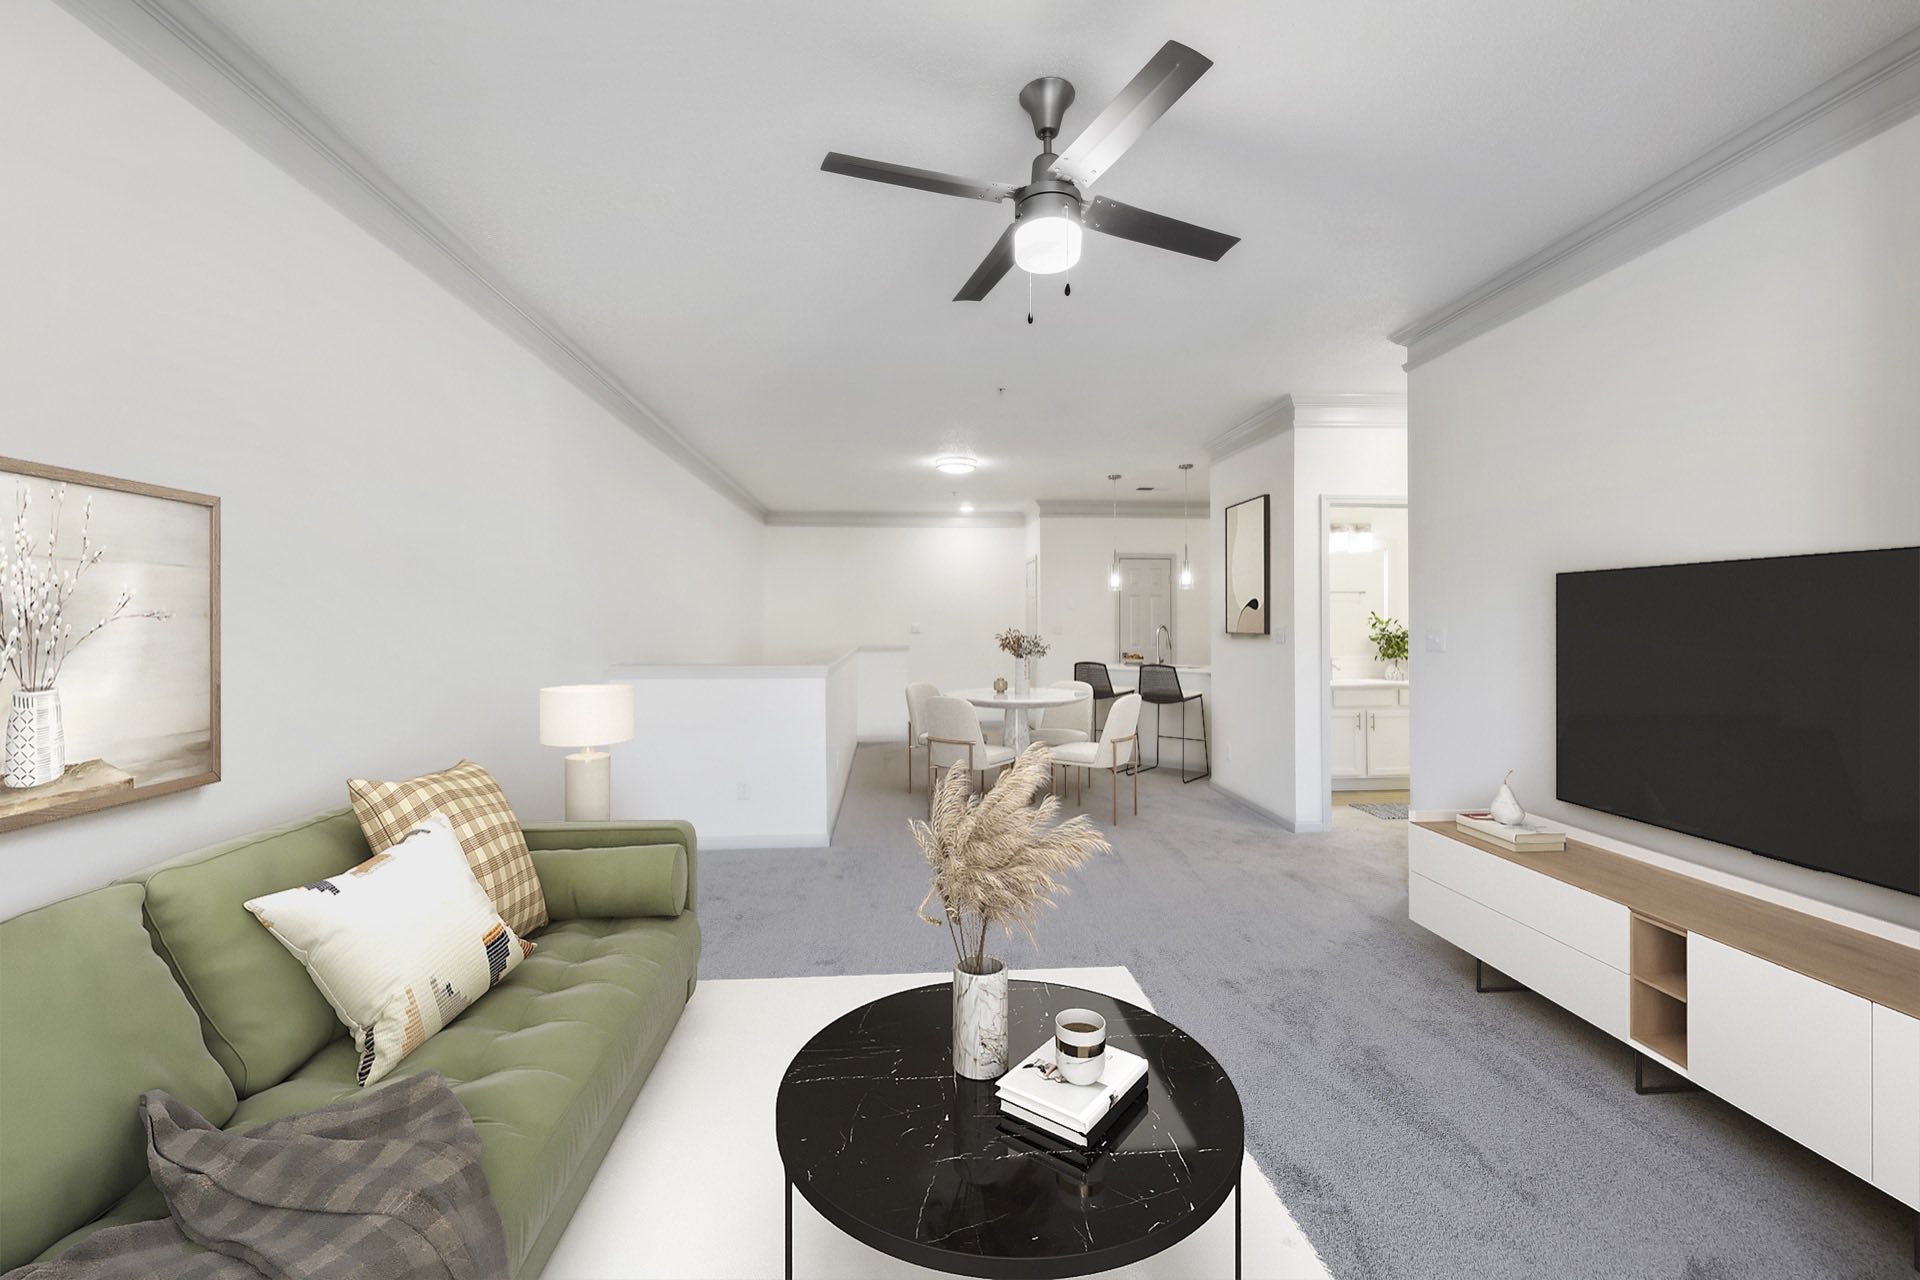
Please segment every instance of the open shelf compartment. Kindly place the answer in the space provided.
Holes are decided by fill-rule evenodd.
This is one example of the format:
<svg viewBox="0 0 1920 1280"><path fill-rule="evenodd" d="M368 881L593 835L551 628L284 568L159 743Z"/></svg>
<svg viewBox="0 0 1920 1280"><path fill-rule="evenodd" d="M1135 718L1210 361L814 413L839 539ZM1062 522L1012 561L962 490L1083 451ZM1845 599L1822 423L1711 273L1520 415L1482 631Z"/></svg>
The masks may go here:
<svg viewBox="0 0 1920 1280"><path fill-rule="evenodd" d="M1687 940L1685 932L1655 919L1635 913L1631 918L1630 961L1632 982L1630 996L1630 1036L1637 1043L1679 1067L1687 1066Z"/></svg>

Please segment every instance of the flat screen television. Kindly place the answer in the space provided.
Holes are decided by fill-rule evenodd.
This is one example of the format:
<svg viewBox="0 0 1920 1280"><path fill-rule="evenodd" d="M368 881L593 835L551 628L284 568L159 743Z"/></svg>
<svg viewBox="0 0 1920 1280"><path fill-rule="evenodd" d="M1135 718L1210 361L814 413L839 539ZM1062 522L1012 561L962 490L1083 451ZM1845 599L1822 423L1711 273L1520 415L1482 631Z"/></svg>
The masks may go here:
<svg viewBox="0 0 1920 1280"><path fill-rule="evenodd" d="M1564 801L1912 894L1920 894L1920 547L1557 574L1557 796Z"/></svg>

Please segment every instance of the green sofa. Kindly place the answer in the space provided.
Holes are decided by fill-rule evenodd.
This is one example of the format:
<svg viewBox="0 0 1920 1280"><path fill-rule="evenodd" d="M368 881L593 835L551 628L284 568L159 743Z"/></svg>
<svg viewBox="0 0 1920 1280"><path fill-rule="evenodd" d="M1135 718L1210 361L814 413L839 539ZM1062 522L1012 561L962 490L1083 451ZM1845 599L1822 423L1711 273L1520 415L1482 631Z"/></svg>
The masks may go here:
<svg viewBox="0 0 1920 1280"><path fill-rule="evenodd" d="M251 896L336 875L370 856L351 810L342 809L182 857L124 881L0 922L0 1270L59 1253L101 1227L166 1215L147 1173L134 1099L144 1089L165 1088L226 1129L245 1129L354 1094L355 1057L341 1025L304 970L240 905ZM536 953L400 1065L390 1078L439 1070L470 1113L483 1141L483 1167L502 1216L516 1280L538 1276L692 993L700 949L694 831L683 823L554 823L525 827L553 921L536 935Z"/></svg>

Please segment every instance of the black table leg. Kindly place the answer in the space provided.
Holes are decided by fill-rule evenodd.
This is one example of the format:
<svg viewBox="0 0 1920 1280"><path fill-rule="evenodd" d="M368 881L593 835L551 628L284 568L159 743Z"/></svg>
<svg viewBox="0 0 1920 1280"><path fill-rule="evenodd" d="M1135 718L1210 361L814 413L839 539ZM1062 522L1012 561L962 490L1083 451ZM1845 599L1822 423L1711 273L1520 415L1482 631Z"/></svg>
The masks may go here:
<svg viewBox="0 0 1920 1280"><path fill-rule="evenodd" d="M1241 1280L1242 1275L1241 1178L1237 1173L1234 1191L1234 1280Z"/></svg>
<svg viewBox="0 0 1920 1280"><path fill-rule="evenodd" d="M789 1178L785 1182L785 1232L784 1273L787 1280L793 1280L793 1244L792 1237L793 1215L792 1204L793 1184Z"/></svg>

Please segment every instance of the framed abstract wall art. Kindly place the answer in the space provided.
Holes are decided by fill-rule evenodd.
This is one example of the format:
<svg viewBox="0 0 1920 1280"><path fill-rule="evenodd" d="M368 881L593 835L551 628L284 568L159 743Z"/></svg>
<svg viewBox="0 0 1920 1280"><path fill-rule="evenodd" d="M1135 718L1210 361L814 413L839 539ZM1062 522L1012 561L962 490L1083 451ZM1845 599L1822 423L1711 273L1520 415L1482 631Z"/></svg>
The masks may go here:
<svg viewBox="0 0 1920 1280"><path fill-rule="evenodd" d="M8 504L10 520L0 544L0 708L6 713L0 763L0 833L214 782L220 777L219 587L220 561L219 499L211 496L0 457L0 499Z"/></svg>
<svg viewBox="0 0 1920 1280"><path fill-rule="evenodd" d="M1225 573L1226 593L1225 632L1230 635L1269 635L1271 628L1270 573L1270 497L1265 494L1228 506L1225 510Z"/></svg>

